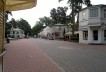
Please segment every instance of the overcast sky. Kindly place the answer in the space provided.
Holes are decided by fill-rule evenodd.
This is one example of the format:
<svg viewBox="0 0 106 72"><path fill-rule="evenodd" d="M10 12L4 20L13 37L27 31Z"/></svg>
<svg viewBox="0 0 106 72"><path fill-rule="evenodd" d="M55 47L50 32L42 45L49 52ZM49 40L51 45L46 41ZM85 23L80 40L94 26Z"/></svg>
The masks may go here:
<svg viewBox="0 0 106 72"><path fill-rule="evenodd" d="M36 21L38 21L40 17L49 16L50 16L50 10L53 8L57 8L59 6L66 6L67 5L66 2L67 0L62 1L64 2L58 3L58 0L38 0L37 2L37 6L31 9L16 11L12 12L13 16L13 19L14 17L16 21L17 20L21 18L22 18L28 21L32 28L34 26ZM95 5L96 4L106 4L106 0L91 0L91 3Z"/></svg>

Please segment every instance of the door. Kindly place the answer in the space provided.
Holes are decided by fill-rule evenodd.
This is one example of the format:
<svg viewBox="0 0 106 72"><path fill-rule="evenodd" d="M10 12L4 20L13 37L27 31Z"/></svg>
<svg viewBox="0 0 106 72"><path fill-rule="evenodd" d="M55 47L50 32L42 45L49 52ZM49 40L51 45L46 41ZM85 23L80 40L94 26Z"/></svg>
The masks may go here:
<svg viewBox="0 0 106 72"><path fill-rule="evenodd" d="M98 40L98 30L93 30L93 40Z"/></svg>

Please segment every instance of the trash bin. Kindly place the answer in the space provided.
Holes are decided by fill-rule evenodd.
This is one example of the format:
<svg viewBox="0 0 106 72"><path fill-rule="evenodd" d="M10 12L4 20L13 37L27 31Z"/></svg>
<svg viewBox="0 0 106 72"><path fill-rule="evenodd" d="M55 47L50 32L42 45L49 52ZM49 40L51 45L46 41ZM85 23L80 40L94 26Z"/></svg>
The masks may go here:
<svg viewBox="0 0 106 72"><path fill-rule="evenodd" d="M10 39L8 38L6 39L7 43L10 43Z"/></svg>

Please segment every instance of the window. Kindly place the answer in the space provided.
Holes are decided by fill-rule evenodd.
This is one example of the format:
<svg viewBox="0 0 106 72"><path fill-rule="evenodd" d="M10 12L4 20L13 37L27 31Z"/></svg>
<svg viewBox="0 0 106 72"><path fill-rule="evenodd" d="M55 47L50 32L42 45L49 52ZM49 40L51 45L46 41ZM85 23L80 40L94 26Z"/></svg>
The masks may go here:
<svg viewBox="0 0 106 72"><path fill-rule="evenodd" d="M61 26L59 26L55 28L59 29L57 30L61 30Z"/></svg>
<svg viewBox="0 0 106 72"><path fill-rule="evenodd" d="M82 13L83 17L82 15L84 21L85 19L85 12Z"/></svg>
<svg viewBox="0 0 106 72"><path fill-rule="evenodd" d="M14 38L16 36L13 35L10 37Z"/></svg>
<svg viewBox="0 0 106 72"><path fill-rule="evenodd" d="M18 34L19 34L18 30L17 33Z"/></svg>
<svg viewBox="0 0 106 72"><path fill-rule="evenodd" d="M106 9L104 9L104 18L106 18Z"/></svg>
<svg viewBox="0 0 106 72"><path fill-rule="evenodd" d="M88 31L83 31L83 40L88 40Z"/></svg>
<svg viewBox="0 0 106 72"><path fill-rule="evenodd" d="M98 30L93 30L93 40L98 40Z"/></svg>
<svg viewBox="0 0 106 72"><path fill-rule="evenodd" d="M61 26L59 26L59 30L61 30Z"/></svg>
<svg viewBox="0 0 106 72"><path fill-rule="evenodd" d="M13 34L15 34L15 31L13 31Z"/></svg>
<svg viewBox="0 0 106 72"><path fill-rule="evenodd" d="M98 8L94 8L90 9L90 18L93 18L98 17Z"/></svg>
<svg viewBox="0 0 106 72"><path fill-rule="evenodd" d="M104 30L104 40L106 40L106 30Z"/></svg>
<svg viewBox="0 0 106 72"><path fill-rule="evenodd" d="M21 36L18 35L17 37L19 38Z"/></svg>

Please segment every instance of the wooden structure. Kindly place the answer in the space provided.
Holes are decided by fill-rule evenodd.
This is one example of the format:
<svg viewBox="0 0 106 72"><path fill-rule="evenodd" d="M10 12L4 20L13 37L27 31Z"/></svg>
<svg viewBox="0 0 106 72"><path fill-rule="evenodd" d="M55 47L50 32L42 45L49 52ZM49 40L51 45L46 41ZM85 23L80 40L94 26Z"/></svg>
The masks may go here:
<svg viewBox="0 0 106 72"><path fill-rule="evenodd" d="M4 44L4 2L1 0L0 1L0 54L2 54L4 49L4 46L3 48ZM0 64L2 64L2 57L0 57Z"/></svg>

